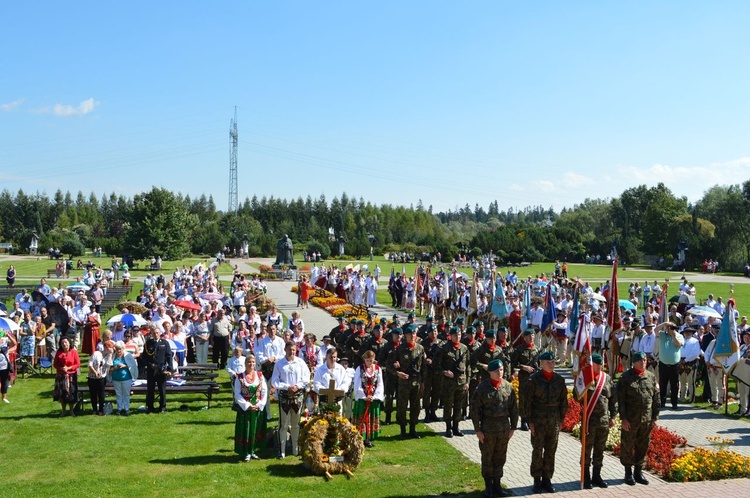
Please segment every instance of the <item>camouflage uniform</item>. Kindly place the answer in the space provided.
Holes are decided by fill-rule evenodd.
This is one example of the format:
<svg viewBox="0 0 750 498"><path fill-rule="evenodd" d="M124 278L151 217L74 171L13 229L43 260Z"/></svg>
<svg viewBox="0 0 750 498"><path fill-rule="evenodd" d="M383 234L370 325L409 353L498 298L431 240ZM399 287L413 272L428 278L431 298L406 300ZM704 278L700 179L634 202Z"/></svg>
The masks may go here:
<svg viewBox="0 0 750 498"><path fill-rule="evenodd" d="M471 362L472 370L478 370L479 383L490 378L489 373L486 369L490 361L497 358L501 359L504 365L510 366L510 362L506 363L506 358L502 356L502 350L496 343L493 351L492 352L486 342L474 351L471 357ZM508 368L508 371L504 371L504 379L508 380L510 368Z"/></svg>
<svg viewBox="0 0 750 498"><path fill-rule="evenodd" d="M511 431L515 429L518 421L518 408L515 391L510 383L503 380L498 388L494 388L488 378L480 383L472 395L471 412L471 417L475 431L484 433L484 443L480 443L482 475L486 479L501 479L503 475L503 468L506 460L507 448Z"/></svg>
<svg viewBox="0 0 750 498"><path fill-rule="evenodd" d="M426 355L433 363L429 364L425 363L423 404L426 414L426 418L430 421L437 421L437 417L435 413L438 408L442 393L442 383L443 373L440 368L439 360L440 354L440 349L445 342L436 338L434 342L430 344L429 339L422 340L421 344L425 351Z"/></svg>
<svg viewBox="0 0 750 498"><path fill-rule="evenodd" d="M606 373L602 372L599 375L606 375L606 379L600 395L588 421L588 432L586 436L585 461L586 470L592 464L592 452L593 450L593 466L595 470L602 467L603 463L603 454L609 432L609 422L617 415L617 401L611 379ZM588 399L591 399L594 392L596 383L594 383L588 390Z"/></svg>
<svg viewBox="0 0 750 498"><path fill-rule="evenodd" d="M351 367L355 369L364 363L362 357L358 354L363 345L367 342L370 337L366 332L362 335L358 332L356 332L349 336L345 346L346 356L349 359Z"/></svg>
<svg viewBox="0 0 750 498"><path fill-rule="evenodd" d="M397 403L397 421L401 425L403 434L406 423L407 406L410 414L409 423L413 434L419 417L420 409L420 392L422 385L424 350L421 345L415 344L412 350L406 343L402 343L389 357L387 361L387 370L394 375L401 371L409 375L408 379L398 378ZM397 361L399 366L394 366Z"/></svg>
<svg viewBox="0 0 750 498"><path fill-rule="evenodd" d="M464 339L460 342L467 346L469 355L467 359L468 365L467 375L468 373L469 386L467 394L464 398L462 408L462 418L467 419L467 411L471 397L479 382L479 368L471 365L471 356L477 351L482 344L478 341L474 340L470 343L468 339Z"/></svg>
<svg viewBox="0 0 750 498"><path fill-rule="evenodd" d="M621 376L617 383L617 396L620 417L623 421L627 420L631 426L629 431L621 430L621 440L620 461L624 466L629 467L633 465L640 466L644 464L650 440L652 425L658 418L660 407L660 400L658 384L655 377L651 372L646 371L640 376L634 369L630 369Z"/></svg>
<svg viewBox="0 0 750 498"><path fill-rule="evenodd" d="M519 406L523 406L524 401L524 387L527 381L532 374L520 368L521 366L526 365L531 366L535 372L539 370L539 357L540 351L534 346L530 349L525 342L517 347L513 350L511 362L511 375L516 372L518 373L519 398L518 400ZM521 415L522 429L526 421L526 417L522 411Z"/></svg>
<svg viewBox="0 0 750 498"><path fill-rule="evenodd" d="M397 376L386 368L390 355L395 354L398 343L395 346L392 340L381 347L376 357L378 364L383 370L385 398L383 406L383 410L386 415L385 423L390 425L393 408L393 401L397 394L398 380Z"/></svg>
<svg viewBox="0 0 750 498"><path fill-rule="evenodd" d="M442 383L443 389L443 402L444 400L443 418L448 426L453 422L454 431L458 431L458 424L462 417L461 413L467 393L466 386L468 382L469 364L469 350L465 344L459 342L459 347L455 348L452 342L448 341L440 348L439 363L439 368L441 372L450 371L455 375L451 378L443 375Z"/></svg>
<svg viewBox="0 0 750 498"><path fill-rule="evenodd" d="M554 474L555 454L557 448L560 426L568 410L567 389L563 377L558 374L554 373L550 381L545 380L544 371L536 371L519 390L523 392L521 410L522 415L534 428L534 432L531 437L533 451L530 468L531 477L550 480Z"/></svg>

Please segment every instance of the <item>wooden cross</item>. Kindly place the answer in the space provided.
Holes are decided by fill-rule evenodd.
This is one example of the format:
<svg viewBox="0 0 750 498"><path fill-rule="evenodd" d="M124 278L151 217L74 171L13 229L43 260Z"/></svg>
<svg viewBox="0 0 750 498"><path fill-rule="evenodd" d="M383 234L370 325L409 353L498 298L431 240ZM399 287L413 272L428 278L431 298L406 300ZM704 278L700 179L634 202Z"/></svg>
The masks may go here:
<svg viewBox="0 0 750 498"><path fill-rule="evenodd" d="M335 385L335 381L332 377L329 381L329 387L326 389L322 389L318 392L321 396L325 396L328 403L334 403L337 397L343 397L346 393L342 390L338 390Z"/></svg>

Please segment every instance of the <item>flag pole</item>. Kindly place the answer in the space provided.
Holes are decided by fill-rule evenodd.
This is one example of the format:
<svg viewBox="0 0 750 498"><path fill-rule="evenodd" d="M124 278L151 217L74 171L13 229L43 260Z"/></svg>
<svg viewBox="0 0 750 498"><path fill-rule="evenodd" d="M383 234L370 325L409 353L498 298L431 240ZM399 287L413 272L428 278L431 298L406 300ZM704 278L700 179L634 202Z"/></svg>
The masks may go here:
<svg viewBox="0 0 750 498"><path fill-rule="evenodd" d="M583 405L583 410L581 426L581 452L580 475L580 481L581 489L584 489L585 462L586 452L586 444L588 399L588 386L584 392Z"/></svg>

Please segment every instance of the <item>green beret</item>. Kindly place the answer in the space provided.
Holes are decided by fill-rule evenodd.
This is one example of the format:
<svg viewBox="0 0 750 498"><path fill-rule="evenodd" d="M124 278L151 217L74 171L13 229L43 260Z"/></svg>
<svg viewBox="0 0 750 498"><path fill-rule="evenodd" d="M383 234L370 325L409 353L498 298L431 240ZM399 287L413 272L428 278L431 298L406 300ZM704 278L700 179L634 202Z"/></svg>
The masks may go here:
<svg viewBox="0 0 750 498"><path fill-rule="evenodd" d="M486 331L485 332L485 337L490 338L495 338L496 336L496 331L491 329Z"/></svg>
<svg viewBox="0 0 750 498"><path fill-rule="evenodd" d="M471 334L475 333L475 328L472 326L468 326L465 331L466 334Z"/></svg>
<svg viewBox="0 0 750 498"><path fill-rule="evenodd" d="M594 353L593 355L592 353L591 359L592 363L598 364L601 365L603 364L603 359L602 355L598 353Z"/></svg>
<svg viewBox="0 0 750 498"><path fill-rule="evenodd" d="M399 327L395 327L397 328L392 329L391 333L394 334L398 334L400 335L404 333L404 331Z"/></svg>
<svg viewBox="0 0 750 498"><path fill-rule="evenodd" d="M433 316L429 315L426 317L426 321L433 321Z"/></svg>
<svg viewBox="0 0 750 498"><path fill-rule="evenodd" d="M526 336L536 333L533 327L528 327L523 331L523 335Z"/></svg>
<svg viewBox="0 0 750 498"><path fill-rule="evenodd" d="M503 326L501 326L498 328L498 332L507 332L507 327Z"/></svg>
<svg viewBox="0 0 750 498"><path fill-rule="evenodd" d="M387 319L384 317L383 316L380 320L381 325L382 324L386 324L387 323Z"/></svg>
<svg viewBox="0 0 750 498"><path fill-rule="evenodd" d="M438 320L443 319L446 317L442 314L438 315L437 318Z"/></svg>
<svg viewBox="0 0 750 498"><path fill-rule="evenodd" d="M458 327L454 326L449 329L449 334L451 335L458 334L460 333L460 329Z"/></svg>
<svg viewBox="0 0 750 498"><path fill-rule="evenodd" d="M446 321L444 325L447 327L451 327L452 326L452 322L450 321Z"/></svg>
<svg viewBox="0 0 750 498"><path fill-rule="evenodd" d="M455 323L456 325L460 325L464 323L464 318L462 317L458 317L457 319L456 317Z"/></svg>
<svg viewBox="0 0 750 498"><path fill-rule="evenodd" d="M539 356L540 360L555 360L555 353L549 350L546 350Z"/></svg>
<svg viewBox="0 0 750 498"><path fill-rule="evenodd" d="M499 359L492 359L488 364L487 370L490 372L497 370L503 367L503 362Z"/></svg>
<svg viewBox="0 0 750 498"><path fill-rule="evenodd" d="M381 329L381 325L379 324L375 324L372 328L373 332L375 330L379 330Z"/></svg>
<svg viewBox="0 0 750 498"><path fill-rule="evenodd" d="M476 320L473 324L474 327L477 328L483 325L483 322L479 321L481 320Z"/></svg>
<svg viewBox="0 0 750 498"><path fill-rule="evenodd" d="M634 362L646 359L646 354L642 351L637 351L639 352L635 352L632 357L632 362Z"/></svg>
<svg viewBox="0 0 750 498"><path fill-rule="evenodd" d="M437 328L435 325L429 324L427 328L428 332L430 332L438 329Z"/></svg>
<svg viewBox="0 0 750 498"><path fill-rule="evenodd" d="M414 312L410 312L407 317L408 318L414 318L415 316Z"/></svg>
<svg viewBox="0 0 750 498"><path fill-rule="evenodd" d="M413 324L409 324L404 327L403 328L404 333L414 333L415 329L414 325Z"/></svg>

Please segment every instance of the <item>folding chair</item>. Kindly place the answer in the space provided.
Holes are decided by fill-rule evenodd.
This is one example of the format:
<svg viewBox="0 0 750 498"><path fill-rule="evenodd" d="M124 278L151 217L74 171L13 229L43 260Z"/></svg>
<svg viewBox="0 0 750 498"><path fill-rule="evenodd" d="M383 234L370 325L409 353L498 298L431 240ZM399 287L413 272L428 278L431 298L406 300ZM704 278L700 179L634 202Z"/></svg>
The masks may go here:
<svg viewBox="0 0 750 498"><path fill-rule="evenodd" d="M49 358L45 357L40 357L39 362L37 368L40 374L43 373L47 373L52 374L53 372L52 368L53 364Z"/></svg>

